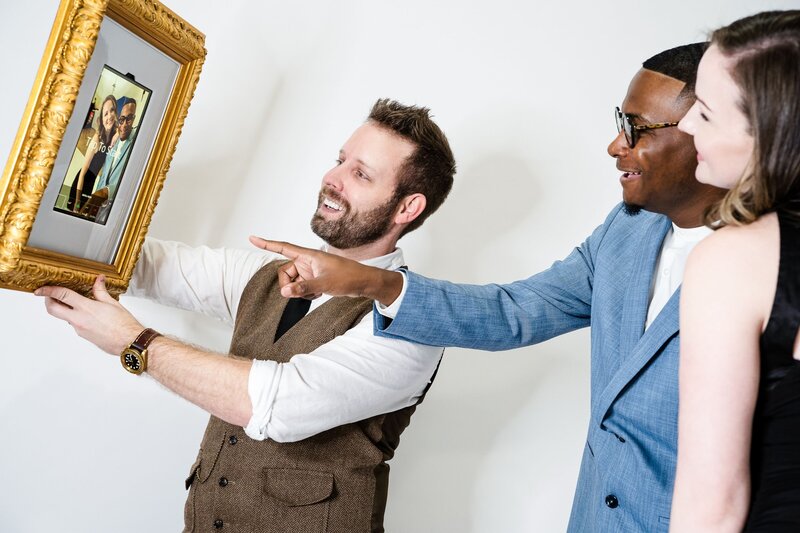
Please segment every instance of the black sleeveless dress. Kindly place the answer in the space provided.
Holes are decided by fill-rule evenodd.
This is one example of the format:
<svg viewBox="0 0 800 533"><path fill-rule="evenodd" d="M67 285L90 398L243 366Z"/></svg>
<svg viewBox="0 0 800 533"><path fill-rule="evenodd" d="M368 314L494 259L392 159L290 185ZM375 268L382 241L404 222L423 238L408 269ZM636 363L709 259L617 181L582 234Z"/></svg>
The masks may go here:
<svg viewBox="0 0 800 533"><path fill-rule="evenodd" d="M776 293L768 324L760 339L761 376L753 423L753 435L751 451L751 477L752 487L751 506L745 532L800 532L800 361L793 358L793 348L800 324L800 217L778 210L780 232L780 261Z"/></svg>
<svg viewBox="0 0 800 533"><path fill-rule="evenodd" d="M95 181L101 170L106 159L107 151L105 150L105 144L101 142L101 145L104 149L96 151L85 174L82 189L80 192L80 204L83 205L92 194ZM67 204L67 209L71 211L74 210L75 200L79 198L77 188L78 178L80 174L80 168L72 183Z"/></svg>

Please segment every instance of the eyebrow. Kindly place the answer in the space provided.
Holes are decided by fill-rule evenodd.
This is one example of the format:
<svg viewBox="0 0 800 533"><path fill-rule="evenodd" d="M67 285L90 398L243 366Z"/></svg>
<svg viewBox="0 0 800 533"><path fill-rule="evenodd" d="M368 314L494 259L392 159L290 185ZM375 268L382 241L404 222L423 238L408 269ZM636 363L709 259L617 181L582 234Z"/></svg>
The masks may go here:
<svg viewBox="0 0 800 533"><path fill-rule="evenodd" d="M371 166L365 162L361 159L356 159L356 160L360 165L364 167L372 173L375 173L375 171L374 167Z"/></svg>
<svg viewBox="0 0 800 533"><path fill-rule="evenodd" d="M367 169L372 173L376 172L375 168L371 166L361 159L357 157L356 162ZM344 149L340 149L339 153L340 159L342 156L346 156L346 153Z"/></svg>
<svg viewBox="0 0 800 533"><path fill-rule="evenodd" d="M707 103L703 101L700 97L696 97L696 100L702 104L707 110L712 111L713 111L712 108L709 107Z"/></svg>
<svg viewBox="0 0 800 533"><path fill-rule="evenodd" d="M633 120L634 121L639 121L647 123L648 121L642 114L636 113L628 113L622 112L627 115L628 115L629 119Z"/></svg>

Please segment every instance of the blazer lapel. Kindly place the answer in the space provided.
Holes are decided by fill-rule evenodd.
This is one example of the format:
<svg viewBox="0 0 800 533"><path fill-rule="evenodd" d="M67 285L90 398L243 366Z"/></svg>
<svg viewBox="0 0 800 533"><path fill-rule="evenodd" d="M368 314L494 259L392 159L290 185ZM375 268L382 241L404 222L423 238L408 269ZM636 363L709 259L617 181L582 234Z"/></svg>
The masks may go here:
<svg viewBox="0 0 800 533"><path fill-rule="evenodd" d="M112 159L112 163L109 169L109 176L111 176L116 169L125 159L125 157L130 148L132 144L132 138L129 138L125 143L121 152L115 159Z"/></svg>
<svg viewBox="0 0 800 533"><path fill-rule="evenodd" d="M659 347L653 344L661 337L657 332L663 328L659 323L676 299L679 290L671 297L668 303L647 331L644 330L650 299L650 291L657 259L665 236L671 225L669 219L663 217L648 227L642 236L641 245L642 252L638 257L624 299L620 327L619 349L618 356L620 360L615 374L603 391L592 413L598 423L601 422L610 405L622 389L636 374ZM647 352L644 347L653 347L653 352ZM677 318L674 325L677 331Z"/></svg>
<svg viewBox="0 0 800 533"><path fill-rule="evenodd" d="M631 357L631 363L634 368L640 368L646 364L659 348L675 334L679 331L679 311L681 287L678 287L651 325L645 332Z"/></svg>
<svg viewBox="0 0 800 533"><path fill-rule="evenodd" d="M638 258L623 300L623 309L620 326L619 356L627 360L632 350L640 340L643 334L649 305L651 287L657 260L664 238L671 225L668 219L664 218L650 226L644 234L640 244L642 251ZM621 360L620 365L625 364Z"/></svg>

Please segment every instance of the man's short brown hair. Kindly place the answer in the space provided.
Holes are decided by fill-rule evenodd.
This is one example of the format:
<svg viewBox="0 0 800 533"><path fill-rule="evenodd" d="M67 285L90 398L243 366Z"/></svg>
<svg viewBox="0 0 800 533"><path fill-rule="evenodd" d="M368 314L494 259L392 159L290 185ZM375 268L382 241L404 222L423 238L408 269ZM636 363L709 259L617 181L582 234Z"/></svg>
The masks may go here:
<svg viewBox="0 0 800 533"><path fill-rule="evenodd" d="M412 143L415 149L398 171L398 178L394 196L397 201L410 194L421 193L426 197L426 209L404 229L403 235L421 226L426 218L436 211L444 201L451 190L456 169L455 160L446 137L436 123L430 117L428 108L404 105L396 101L388 99L378 99L372 108L367 120L384 127Z"/></svg>

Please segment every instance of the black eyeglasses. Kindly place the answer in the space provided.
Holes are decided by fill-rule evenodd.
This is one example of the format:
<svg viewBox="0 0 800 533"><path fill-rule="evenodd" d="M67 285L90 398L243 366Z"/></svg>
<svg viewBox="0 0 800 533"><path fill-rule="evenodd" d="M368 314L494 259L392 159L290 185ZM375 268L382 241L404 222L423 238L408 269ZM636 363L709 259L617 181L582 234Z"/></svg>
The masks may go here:
<svg viewBox="0 0 800 533"><path fill-rule="evenodd" d="M648 130L665 128L677 126L679 122L666 122L637 125L633 125L633 115L621 112L620 107L615 107L615 116L618 133L623 131L630 149L636 145L639 136L638 132Z"/></svg>
<svg viewBox="0 0 800 533"><path fill-rule="evenodd" d="M119 117L118 122L121 126L122 125L127 122L128 124L132 124L135 118L135 114L131 114L129 115L123 115Z"/></svg>

